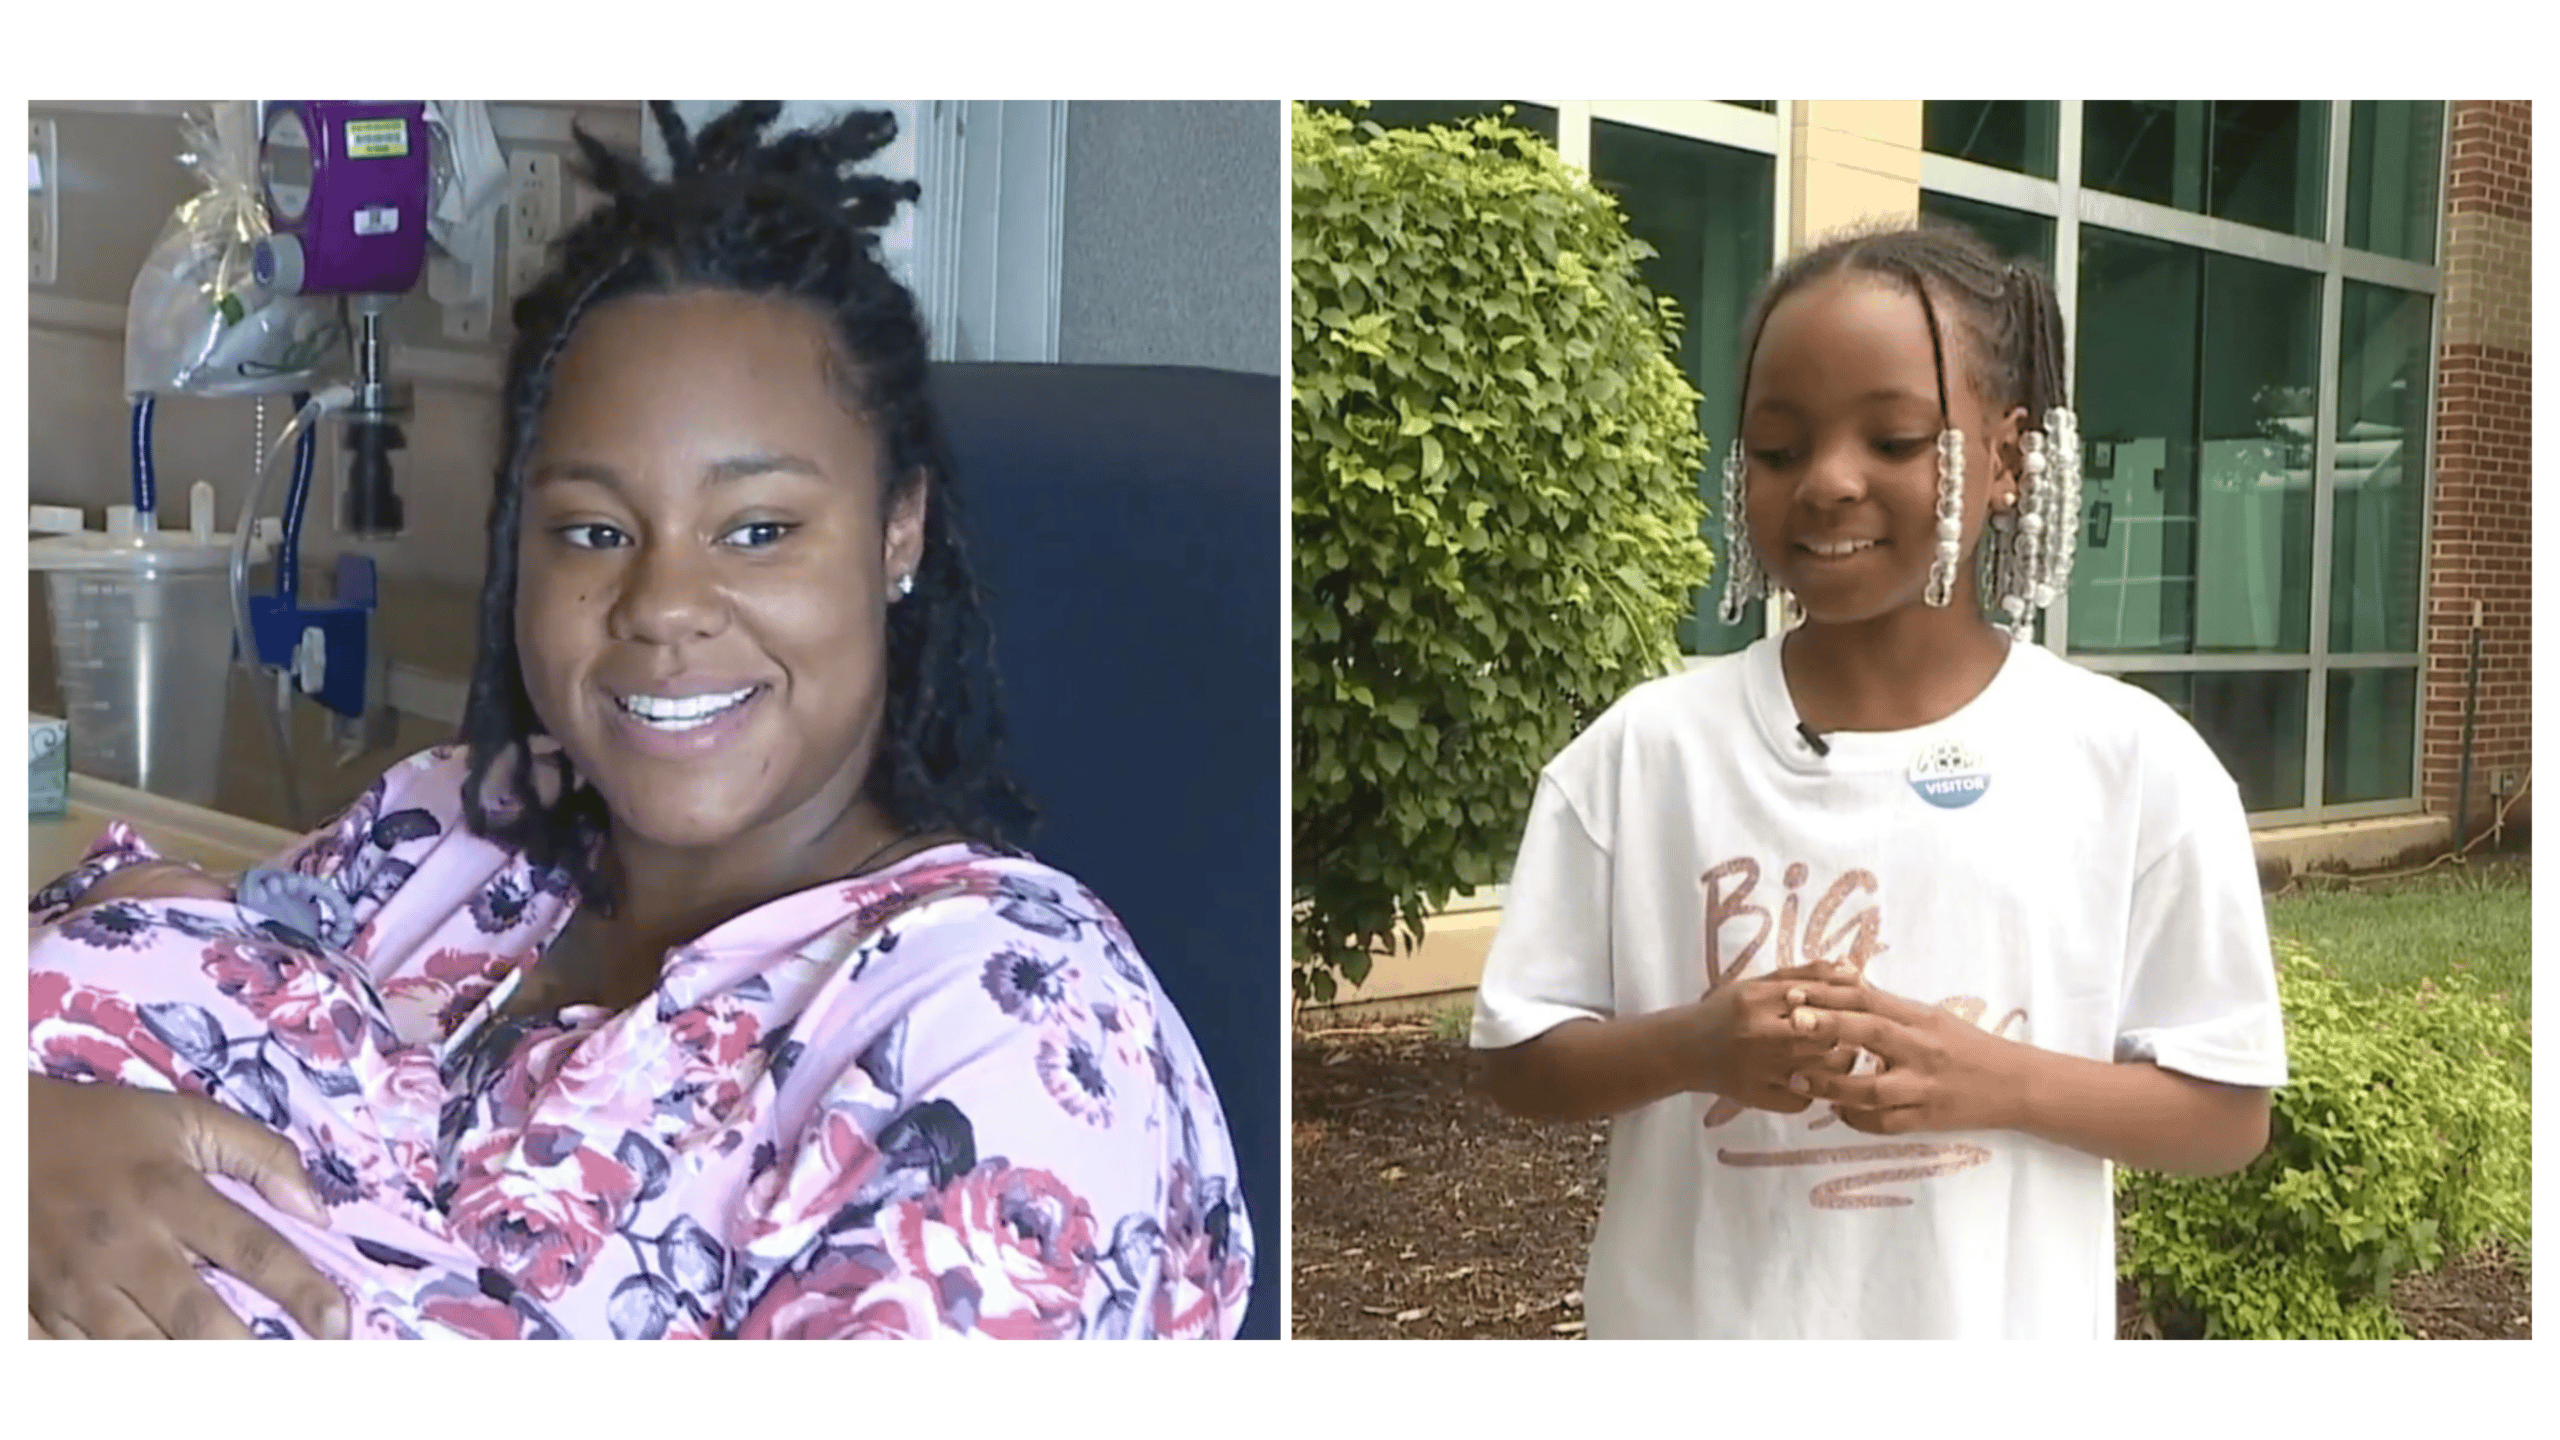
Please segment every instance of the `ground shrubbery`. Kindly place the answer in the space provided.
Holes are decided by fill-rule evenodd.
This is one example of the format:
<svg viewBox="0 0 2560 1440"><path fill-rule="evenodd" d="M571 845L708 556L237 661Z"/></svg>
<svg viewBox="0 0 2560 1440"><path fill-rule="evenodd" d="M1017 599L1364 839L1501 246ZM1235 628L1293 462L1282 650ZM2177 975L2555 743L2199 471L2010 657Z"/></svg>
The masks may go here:
<svg viewBox="0 0 2560 1440"><path fill-rule="evenodd" d="M2374 989L2349 986L2305 953L2279 956L2292 1080L2275 1095L2273 1137L2266 1154L2240 1175L2205 1181L2119 1171L2120 1267L2136 1286L2143 1309L2168 1333L2227 1338L2388 1338L2404 1333L2390 1308L2392 1280L2496 1240L2530 1253L2530 1038L2514 1013L2466 977Z"/></svg>
<svg viewBox="0 0 2560 1440"><path fill-rule="evenodd" d="M1647 256L1614 200L1537 136L1498 120L1406 132L1302 107L1293 113L1293 859L1298 993L1320 1003L1366 978L1371 956L1420 926L1451 893L1492 882L1516 844L1540 766L1609 702L1678 663L1677 626L1711 570L1698 483L1706 455L1696 393L1676 361L1677 316L1640 278Z"/></svg>

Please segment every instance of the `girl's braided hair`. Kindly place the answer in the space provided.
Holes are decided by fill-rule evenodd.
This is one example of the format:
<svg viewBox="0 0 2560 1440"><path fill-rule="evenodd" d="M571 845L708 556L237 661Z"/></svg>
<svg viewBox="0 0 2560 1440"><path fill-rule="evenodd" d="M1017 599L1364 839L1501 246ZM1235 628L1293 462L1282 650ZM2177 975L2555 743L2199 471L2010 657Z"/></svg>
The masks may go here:
<svg viewBox="0 0 2560 1440"><path fill-rule="evenodd" d="M557 366L583 317L625 296L709 288L796 302L824 320L835 344L828 370L850 407L871 419L882 434L890 478L883 506L927 486L924 545L912 592L887 612L886 715L863 792L907 829L950 829L999 846L1017 840L1034 812L1002 768L1003 720L982 591L969 566L948 444L928 393L928 346L914 297L881 263L878 232L919 187L857 170L895 138L895 119L884 111L852 112L822 127L772 136L779 102L745 102L692 133L667 101L650 104L672 166L668 179L654 179L638 159L577 133L587 178L605 200L559 242L552 267L514 306L515 339L507 363L501 457L487 523L488 554L476 659L462 731L469 763L464 812L473 832L520 851L538 872L575 885L592 903L612 903L598 860L607 817L601 796L566 771L546 784L530 741L544 730L530 700L515 639L519 528L528 466Z"/></svg>
<svg viewBox="0 0 2560 1440"><path fill-rule="evenodd" d="M1993 423L2017 405L2027 409L2030 427L2041 424L2048 411L2068 405L2062 314L2052 281L2040 265L2004 259L1968 229L1944 222L1847 233L1789 259L1766 284L1749 320L1737 414L1746 413L1750 371L1768 317L1782 299L1835 272L1855 272L1880 276L1906 287L1919 298L1930 329L1942 417L1952 425L1939 304L1951 301L1970 342L1971 376Z"/></svg>

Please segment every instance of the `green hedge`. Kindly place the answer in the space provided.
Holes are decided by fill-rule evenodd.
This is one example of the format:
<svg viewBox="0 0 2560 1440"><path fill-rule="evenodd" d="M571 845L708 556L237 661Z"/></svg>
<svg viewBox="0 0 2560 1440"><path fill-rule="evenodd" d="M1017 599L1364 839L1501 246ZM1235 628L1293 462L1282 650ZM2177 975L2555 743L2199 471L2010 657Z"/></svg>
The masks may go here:
<svg viewBox="0 0 2560 1440"><path fill-rule="evenodd" d="M2292 1076L2276 1097L2269 1151L2236 1177L2193 1179L2119 1170L2120 1269L2135 1282L2143 1309L2170 1333L2220 1338L2389 1338L2404 1333L2389 1307L2391 1281L2500 1239L2529 1257L2531 1225L2530 1038L2513 1013L2466 978L2407 989L2350 987L2304 953L2287 951L2278 964Z"/></svg>
<svg viewBox="0 0 2560 1440"><path fill-rule="evenodd" d="M1603 706L1677 663L1676 627L1711 568L1696 486L1705 454L1696 394L1675 361L1676 315L1637 278L1648 249L1629 235L1617 205L1536 136L1496 120L1407 132L1293 106L1294 866L1299 993L1321 1000L1366 976L1370 955L1458 890L1491 882L1516 845L1539 767Z"/></svg>

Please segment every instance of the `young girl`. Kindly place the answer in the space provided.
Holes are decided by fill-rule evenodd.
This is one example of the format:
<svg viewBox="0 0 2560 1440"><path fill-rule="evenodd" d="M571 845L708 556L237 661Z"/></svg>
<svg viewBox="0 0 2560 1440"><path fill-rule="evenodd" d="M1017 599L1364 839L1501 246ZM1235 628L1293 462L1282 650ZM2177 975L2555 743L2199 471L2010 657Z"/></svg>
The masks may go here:
<svg viewBox="0 0 2560 1440"><path fill-rule="evenodd" d="M30 951L30 1324L49 1334L579 1338L1226 1337L1241 1323L1252 1245L1222 1111L1190 1036L1112 913L1078 882L1007 847L1028 809L1003 773L994 673L913 298L880 264L875 234L914 189L857 171L892 135L881 113L767 140L779 106L759 101L691 133L660 105L672 178L587 143L605 206L566 237L556 268L519 305L474 679L461 742L403 762L332 826L229 890L166 868L124 833L39 898Z"/></svg>
<svg viewBox="0 0 2560 1440"><path fill-rule="evenodd" d="M1473 1021L1490 1094L1519 1114L1614 1118L1607 1186L1584 1293L1593 1337L2108 1337L2115 1333L2111 1162L2202 1175L2243 1168L2266 1143L2270 1089L2286 1079L2280 1011L2247 823L2234 783L2191 727L2145 691L2070 665L2028 640L2035 614L2066 586L2077 507L2078 444L2065 393L2061 319L2049 281L1949 227L1851 235L1795 258L1774 277L1757 309L1745 362L1739 439L1726 463L1727 615L1774 588L1793 596L1802 626L1623 697L1544 770Z"/></svg>

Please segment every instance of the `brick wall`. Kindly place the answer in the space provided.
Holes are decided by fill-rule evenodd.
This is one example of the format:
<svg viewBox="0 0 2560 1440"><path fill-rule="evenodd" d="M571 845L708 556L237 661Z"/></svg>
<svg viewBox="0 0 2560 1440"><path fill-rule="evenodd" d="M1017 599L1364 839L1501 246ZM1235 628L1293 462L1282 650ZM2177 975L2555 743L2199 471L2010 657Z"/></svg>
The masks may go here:
<svg viewBox="0 0 2560 1440"><path fill-rule="evenodd" d="M2422 796L2429 811L2451 816L2456 807L2470 619L2475 600L2485 605L2471 812L2474 830L2488 824L2490 779L2502 769L2526 774L2531 762L2530 665L2531 609L2531 281L2530 106L2528 102L2453 102L2443 233L2444 289L2437 408L2437 457L2430 552L2422 738Z"/></svg>

